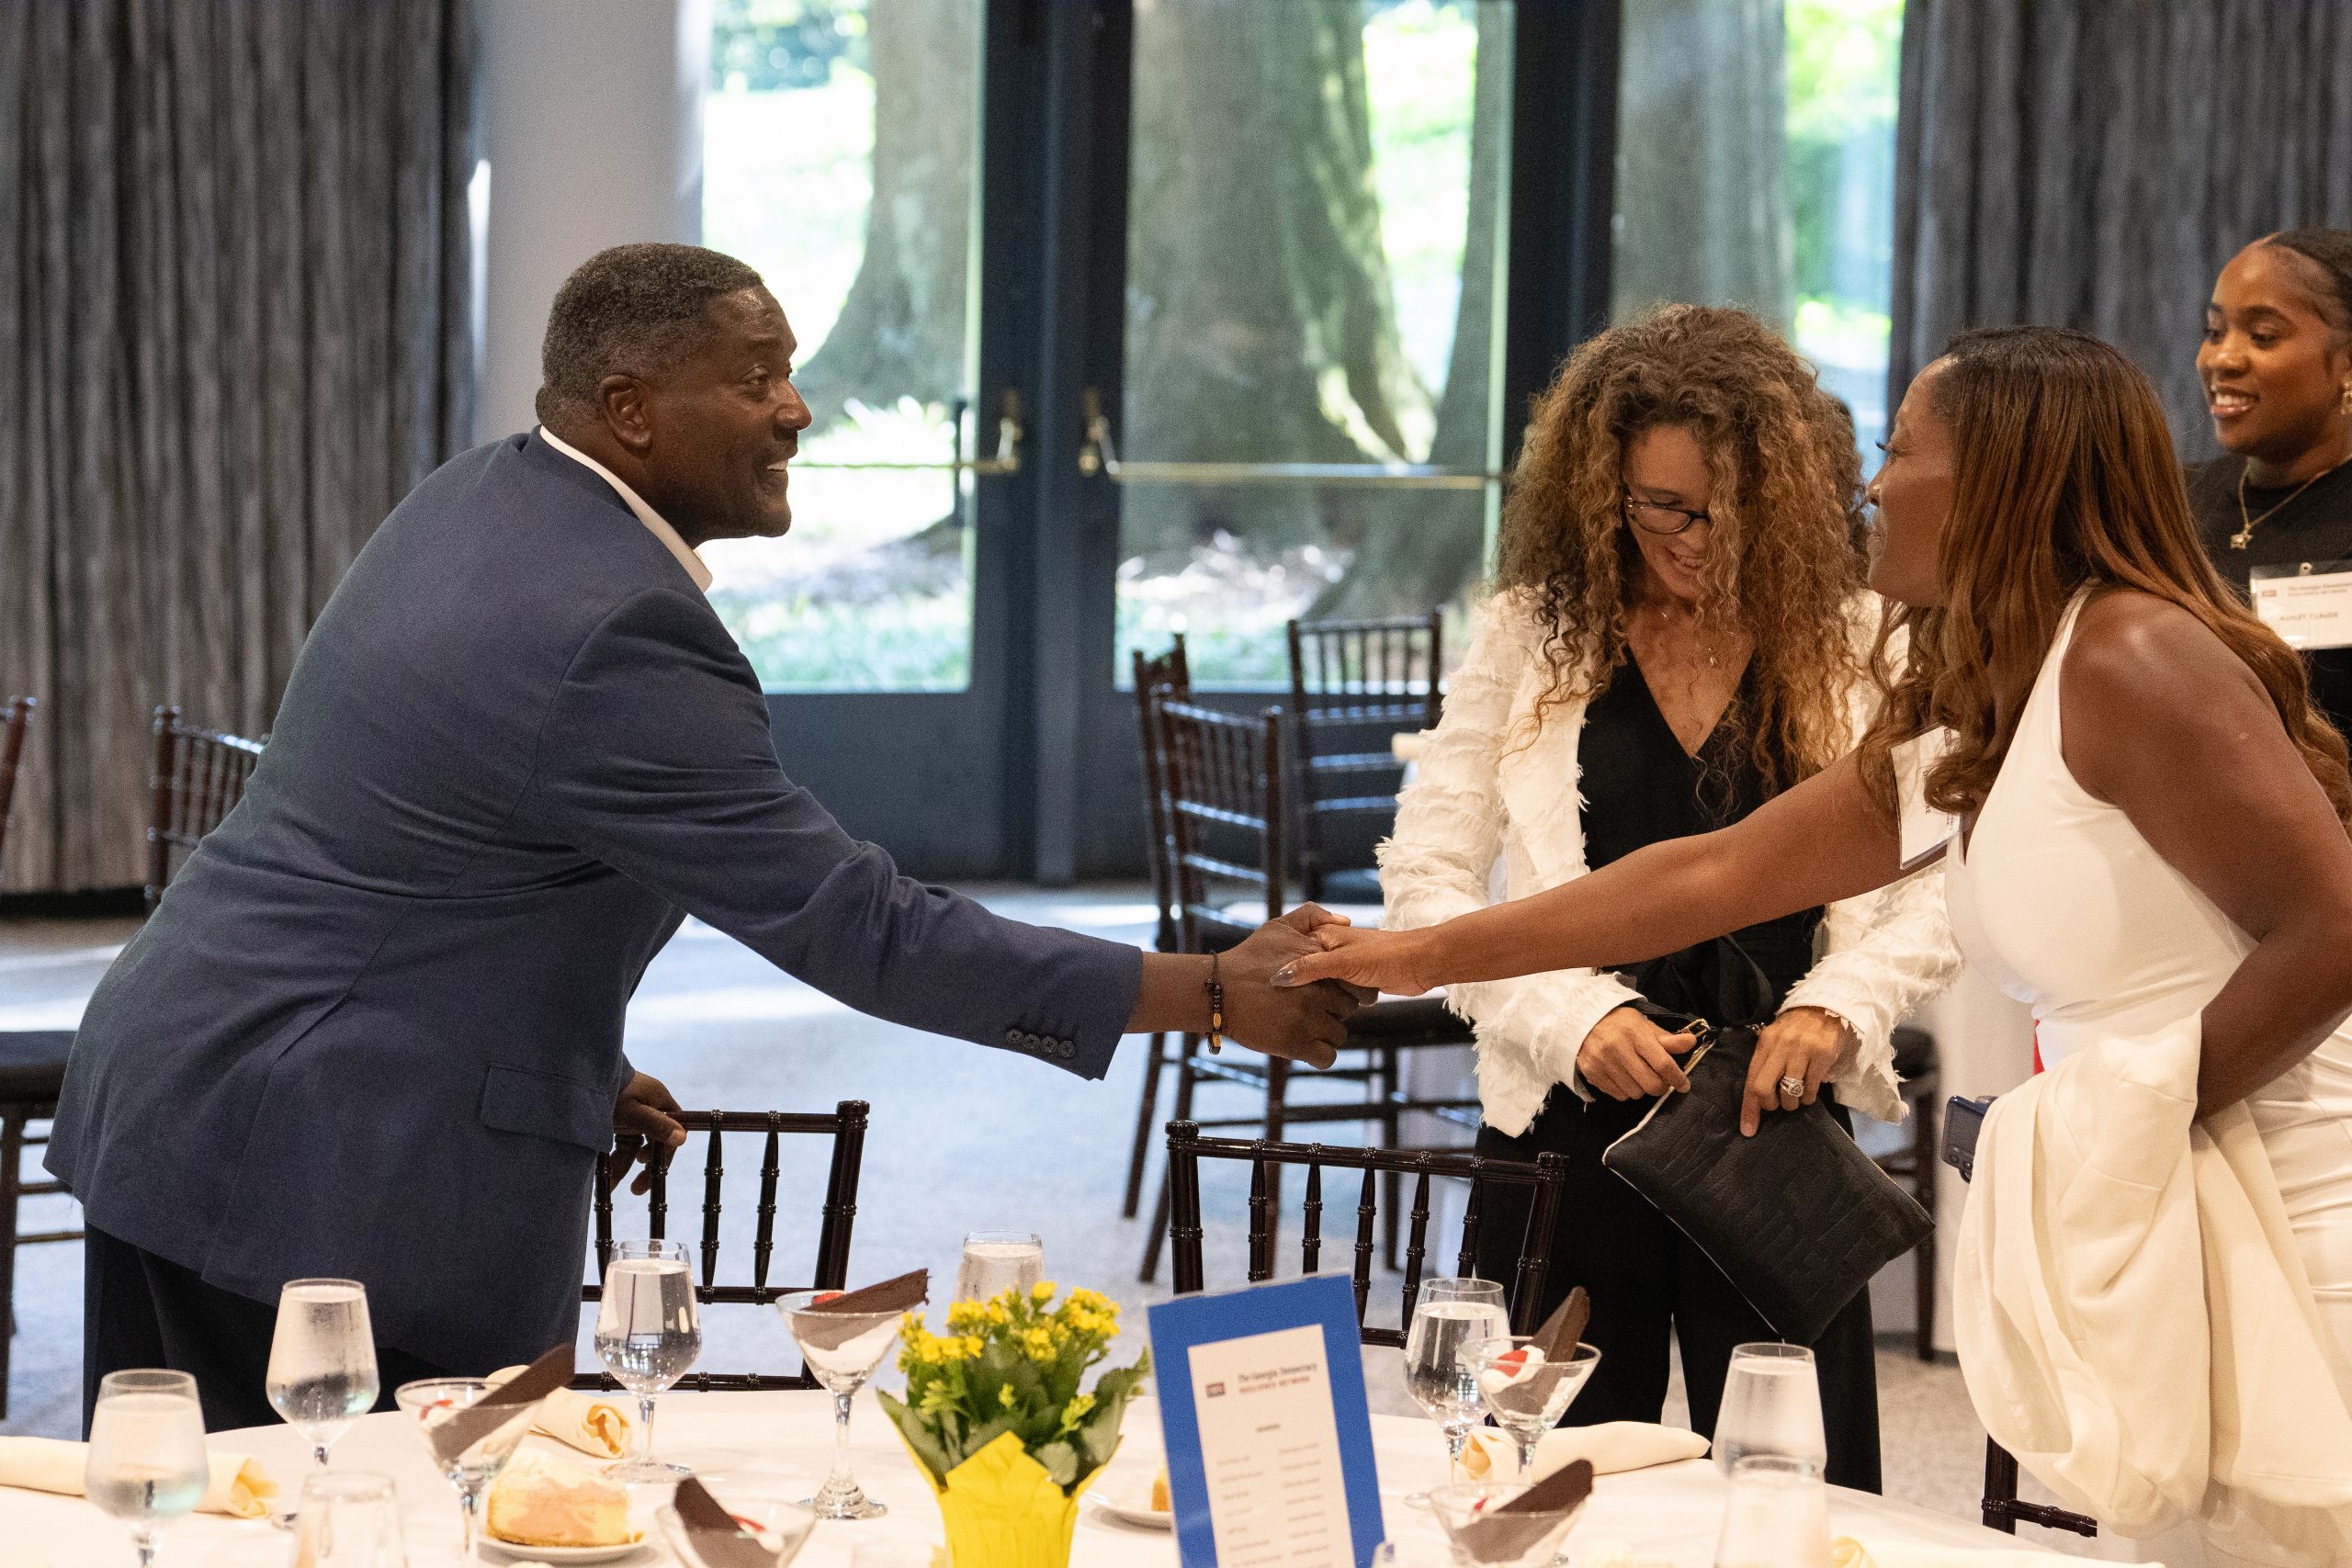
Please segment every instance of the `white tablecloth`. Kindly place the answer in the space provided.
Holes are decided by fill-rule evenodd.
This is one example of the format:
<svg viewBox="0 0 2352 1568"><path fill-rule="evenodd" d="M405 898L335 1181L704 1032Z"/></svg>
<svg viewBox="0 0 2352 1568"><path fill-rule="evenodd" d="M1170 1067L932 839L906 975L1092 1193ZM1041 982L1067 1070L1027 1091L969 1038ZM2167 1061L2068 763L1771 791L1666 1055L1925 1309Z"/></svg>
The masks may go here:
<svg viewBox="0 0 2352 1568"><path fill-rule="evenodd" d="M661 1454L712 1472L745 1469L817 1483L830 1463L831 1440L829 1398L814 1393L671 1395L662 1400L656 1433ZM1709 1568L1721 1516L1723 1483L1710 1461L1697 1461L1604 1477L1568 1543L1624 1540L1642 1560ZM853 1425L853 1459L859 1481L891 1510L879 1521L822 1523L795 1568L846 1568L855 1544L873 1540L934 1545L944 1538L935 1503L870 1396L859 1397ZM382 1414L361 1421L334 1449L335 1468L379 1471L396 1478L407 1521L411 1568L438 1568L458 1562L457 1499L402 1416ZM106 1568L135 1561L122 1529L80 1499L0 1488L0 1562L28 1562L53 1568ZM1401 1568L1437 1568L1448 1561L1442 1536L1428 1514L1398 1502L1400 1495L1443 1480L1443 1446L1431 1424L1407 1417L1373 1418L1387 1530L1399 1548ZM291 1537L262 1522L192 1515L164 1538L163 1568L274 1568L291 1562ZM1961 1547L2018 1549L2020 1543L1972 1524L1859 1493L1832 1489L1832 1531ZM1073 1568L1174 1568L1172 1536L1120 1523L1090 1504L1083 1508L1072 1552ZM1161 1455L1155 1405L1145 1400L1131 1409L1121 1452L1095 1489L1118 1496L1147 1490ZM298 1485L310 1460L298 1435L282 1427L220 1435L214 1444L256 1454L280 1480ZM631 1568L656 1568L673 1560L651 1541L624 1562ZM537 1436L529 1440L560 1455L572 1452ZM662 1498L649 1490L639 1500L646 1512Z"/></svg>

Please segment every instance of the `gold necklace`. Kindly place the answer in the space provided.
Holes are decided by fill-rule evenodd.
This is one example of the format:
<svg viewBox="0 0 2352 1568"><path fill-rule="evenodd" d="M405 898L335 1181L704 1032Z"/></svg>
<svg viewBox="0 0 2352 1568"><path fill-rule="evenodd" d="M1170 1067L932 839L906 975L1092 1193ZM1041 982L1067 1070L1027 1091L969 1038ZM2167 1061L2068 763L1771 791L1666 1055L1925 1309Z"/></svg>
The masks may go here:
<svg viewBox="0 0 2352 1568"><path fill-rule="evenodd" d="M2312 476L2278 502L2268 508L2258 517L2248 517L2245 495L2246 483L2245 469L2242 467L2236 487L2237 499L2241 513L2242 529L2229 538L2232 549L2242 550L2248 548L2256 527L2289 505L2312 486L2352 458L2346 458Z"/></svg>

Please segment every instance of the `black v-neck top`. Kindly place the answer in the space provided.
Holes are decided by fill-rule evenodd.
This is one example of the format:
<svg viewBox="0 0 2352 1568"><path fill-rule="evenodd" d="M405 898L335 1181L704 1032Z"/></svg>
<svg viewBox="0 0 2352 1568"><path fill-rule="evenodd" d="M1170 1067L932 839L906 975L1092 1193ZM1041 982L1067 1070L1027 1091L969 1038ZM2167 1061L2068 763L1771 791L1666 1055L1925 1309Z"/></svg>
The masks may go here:
<svg viewBox="0 0 2352 1568"><path fill-rule="evenodd" d="M1742 818L1765 802L1770 793L1751 760L1733 743L1729 708L1694 757L1686 751L1656 702L1637 661L1629 654L1588 706L1578 751L1587 865L1596 870L1657 841L1712 831ZM1815 933L1823 912L1816 908L1743 930L1735 938L1781 995L1812 966ZM1733 698L1733 708L1754 702L1752 666Z"/></svg>

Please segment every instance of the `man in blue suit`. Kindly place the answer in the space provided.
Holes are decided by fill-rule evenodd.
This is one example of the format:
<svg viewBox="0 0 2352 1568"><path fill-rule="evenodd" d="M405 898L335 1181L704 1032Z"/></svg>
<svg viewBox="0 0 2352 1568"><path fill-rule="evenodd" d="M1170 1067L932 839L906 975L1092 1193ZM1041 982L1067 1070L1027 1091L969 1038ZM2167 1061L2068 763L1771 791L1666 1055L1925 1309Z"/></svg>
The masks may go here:
<svg viewBox="0 0 2352 1568"><path fill-rule="evenodd" d="M708 603L697 545L787 530L787 466L809 415L790 381L795 342L782 311L750 267L697 247L635 244L592 257L559 291L545 342L539 429L460 455L428 478L379 525L310 633L244 800L198 849L93 997L74 1045L47 1160L87 1213L85 1381L127 1364L195 1371L212 1428L270 1422L263 1382L278 1286L297 1276L353 1277L368 1285L384 1383L523 1361L575 1334L594 1163L616 1137L678 1143L673 1101L623 1057L624 1010L645 966L690 912L840 1000L871 1014L1101 1077L1123 1032L1208 1028L1212 964L1003 920L961 897L901 877L880 849L853 840L779 769L759 681ZM1221 959L1225 1030L1255 1049L1328 1066L1357 999L1340 989L1277 990L1269 976L1305 950L1312 911L1265 928Z"/></svg>

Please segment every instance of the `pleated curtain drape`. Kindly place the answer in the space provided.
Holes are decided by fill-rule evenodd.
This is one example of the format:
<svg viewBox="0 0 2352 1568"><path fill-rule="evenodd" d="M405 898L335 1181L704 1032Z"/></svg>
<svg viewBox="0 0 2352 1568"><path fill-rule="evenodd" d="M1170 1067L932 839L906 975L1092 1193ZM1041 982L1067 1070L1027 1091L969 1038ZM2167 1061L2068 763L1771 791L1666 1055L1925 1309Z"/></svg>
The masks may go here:
<svg viewBox="0 0 2352 1568"><path fill-rule="evenodd" d="M475 327L469 187L477 162L471 0L0 0L0 347L8 385L0 404L0 693L28 692L42 703L23 768L2 886L10 891L124 887L142 881L152 707L175 701L195 719L251 735L266 731L303 635L352 557L397 499L470 436Z"/></svg>
<svg viewBox="0 0 2352 1568"><path fill-rule="evenodd" d="M2185 458L2213 452L2193 364L2205 302L2218 268L2243 244L2279 227L2352 224L2352 7L2339 0L1906 0L1904 20L1890 379L1894 398L1955 332L1970 326L2033 323L2086 329L2127 351L2160 388Z"/></svg>

